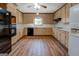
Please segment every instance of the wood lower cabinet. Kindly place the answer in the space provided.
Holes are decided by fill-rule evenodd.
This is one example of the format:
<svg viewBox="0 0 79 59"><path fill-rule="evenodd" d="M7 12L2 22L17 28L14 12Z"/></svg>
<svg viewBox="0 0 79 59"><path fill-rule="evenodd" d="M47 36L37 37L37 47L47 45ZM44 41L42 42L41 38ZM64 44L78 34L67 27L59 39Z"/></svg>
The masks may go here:
<svg viewBox="0 0 79 59"><path fill-rule="evenodd" d="M68 48L69 36L69 32L66 32L66 45L64 45Z"/></svg>
<svg viewBox="0 0 79 59"><path fill-rule="evenodd" d="M54 32L53 36L57 39L57 29L53 28L53 32Z"/></svg>
<svg viewBox="0 0 79 59"><path fill-rule="evenodd" d="M34 28L34 35L52 35L52 28Z"/></svg>
<svg viewBox="0 0 79 59"><path fill-rule="evenodd" d="M68 32L54 28L53 29L53 34L52 35L62 44L66 47L68 48L68 42L69 36L69 32Z"/></svg>
<svg viewBox="0 0 79 59"><path fill-rule="evenodd" d="M60 35L61 39L60 41L65 47L66 43L66 36L65 31L61 31L61 37Z"/></svg>
<svg viewBox="0 0 79 59"><path fill-rule="evenodd" d="M57 31L58 37L57 38L60 42L61 38L61 34L60 30Z"/></svg>

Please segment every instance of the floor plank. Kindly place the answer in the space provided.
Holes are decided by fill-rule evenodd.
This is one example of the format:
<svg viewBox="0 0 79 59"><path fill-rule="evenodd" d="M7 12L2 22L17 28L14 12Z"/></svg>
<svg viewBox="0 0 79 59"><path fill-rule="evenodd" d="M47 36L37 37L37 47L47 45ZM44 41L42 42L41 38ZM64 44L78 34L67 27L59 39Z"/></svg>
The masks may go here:
<svg viewBox="0 0 79 59"><path fill-rule="evenodd" d="M58 43L58 41L51 36L24 36L21 40L12 47L12 49L11 53L8 54L11 56L66 56L68 52L63 46L62 48L62 45Z"/></svg>

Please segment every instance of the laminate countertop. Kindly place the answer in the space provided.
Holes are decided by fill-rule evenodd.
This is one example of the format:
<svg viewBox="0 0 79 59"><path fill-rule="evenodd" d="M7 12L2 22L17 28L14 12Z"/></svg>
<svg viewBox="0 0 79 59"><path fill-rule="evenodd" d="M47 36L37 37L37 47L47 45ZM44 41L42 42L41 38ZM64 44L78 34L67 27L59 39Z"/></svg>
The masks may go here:
<svg viewBox="0 0 79 59"><path fill-rule="evenodd" d="M41 25L29 24L19 24L18 23L17 28L24 28L22 27L27 28L56 28L60 30L66 31L69 32L69 28L64 27L61 29L60 28L55 26L52 24L45 24Z"/></svg>

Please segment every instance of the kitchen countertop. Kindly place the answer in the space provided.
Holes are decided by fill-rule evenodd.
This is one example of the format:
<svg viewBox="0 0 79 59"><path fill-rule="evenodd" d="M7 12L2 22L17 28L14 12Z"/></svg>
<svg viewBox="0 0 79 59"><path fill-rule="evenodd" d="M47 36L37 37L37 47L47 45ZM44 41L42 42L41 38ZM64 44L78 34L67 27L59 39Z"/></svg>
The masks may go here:
<svg viewBox="0 0 79 59"><path fill-rule="evenodd" d="M24 28L22 27L27 28L57 28L57 29L69 32L69 28L64 27L64 29L62 26L62 29L53 25L54 24L46 24L40 25L28 24L17 24L17 28Z"/></svg>
<svg viewBox="0 0 79 59"><path fill-rule="evenodd" d="M69 34L77 37L79 37L79 33L71 33Z"/></svg>
<svg viewBox="0 0 79 59"><path fill-rule="evenodd" d="M52 24L48 24L38 25L30 24L24 25L25 28L31 27L32 28L52 28Z"/></svg>
<svg viewBox="0 0 79 59"><path fill-rule="evenodd" d="M69 28L65 28L53 27L59 30L66 31L66 32L70 32Z"/></svg>
<svg viewBox="0 0 79 59"><path fill-rule="evenodd" d="M62 30L68 32L69 32L69 29L60 29L58 30Z"/></svg>

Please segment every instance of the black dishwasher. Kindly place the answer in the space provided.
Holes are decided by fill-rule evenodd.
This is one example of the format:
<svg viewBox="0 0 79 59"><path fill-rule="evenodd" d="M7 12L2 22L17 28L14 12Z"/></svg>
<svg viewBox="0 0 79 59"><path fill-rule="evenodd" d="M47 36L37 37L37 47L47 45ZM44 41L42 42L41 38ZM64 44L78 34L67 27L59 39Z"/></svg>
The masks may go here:
<svg viewBox="0 0 79 59"><path fill-rule="evenodd" d="M34 29L32 28L27 28L27 36L33 36Z"/></svg>

